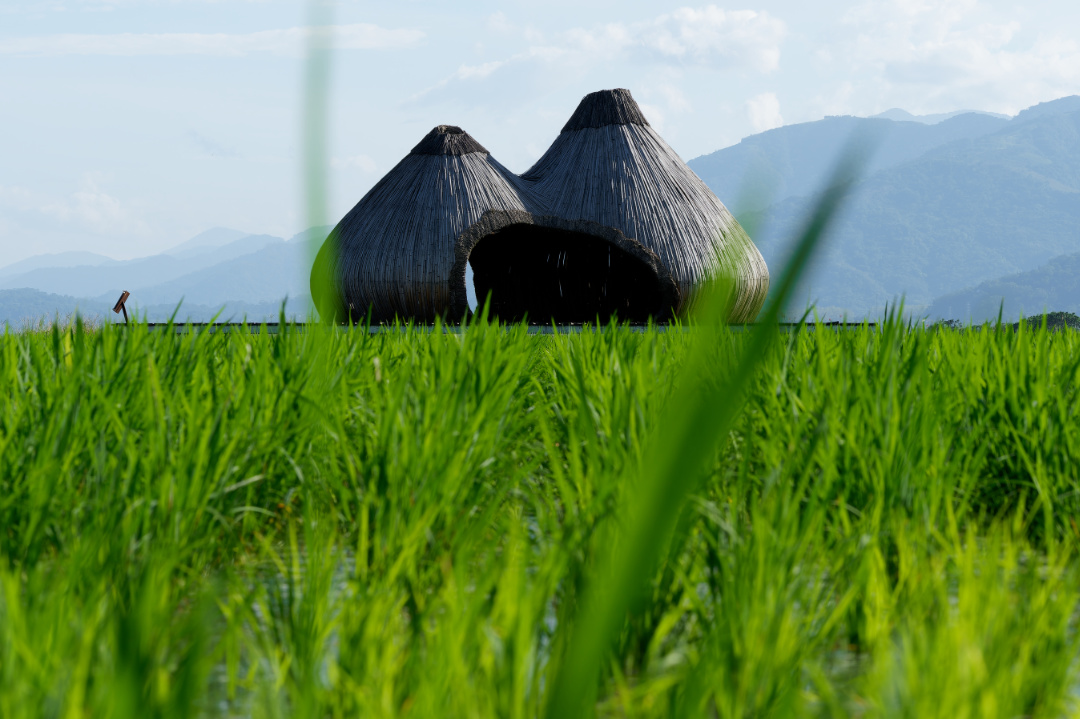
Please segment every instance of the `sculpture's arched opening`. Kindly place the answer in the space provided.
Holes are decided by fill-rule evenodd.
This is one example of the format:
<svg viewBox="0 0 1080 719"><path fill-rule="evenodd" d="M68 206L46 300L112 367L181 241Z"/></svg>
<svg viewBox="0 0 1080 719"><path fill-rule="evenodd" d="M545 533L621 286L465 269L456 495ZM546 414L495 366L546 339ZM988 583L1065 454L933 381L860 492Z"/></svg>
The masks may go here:
<svg viewBox="0 0 1080 719"><path fill-rule="evenodd" d="M651 317L660 320L669 318L673 309L654 268L606 239L581 232L522 223L509 225L479 239L469 255L476 298L481 307L490 292L491 313L504 321L517 321L527 316L533 323L565 323L606 322L614 315L621 321L643 322Z"/></svg>

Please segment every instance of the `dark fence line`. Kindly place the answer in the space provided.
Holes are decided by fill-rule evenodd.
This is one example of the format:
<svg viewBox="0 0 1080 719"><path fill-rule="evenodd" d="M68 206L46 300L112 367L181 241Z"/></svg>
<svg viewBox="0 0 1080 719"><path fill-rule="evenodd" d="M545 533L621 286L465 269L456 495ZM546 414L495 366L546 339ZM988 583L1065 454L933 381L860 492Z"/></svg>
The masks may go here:
<svg viewBox="0 0 1080 719"><path fill-rule="evenodd" d="M170 327L178 334L186 334L194 332L225 333L246 332L250 334L279 334L284 330L291 332L304 332L309 323L304 322L290 323L252 323L225 322L221 323L148 323L147 327L152 331L167 331ZM583 324L532 325L528 325L528 334L554 335L559 334L576 334L585 331L608 331L608 325ZM837 330L854 330L863 327L863 323L825 322L819 324L791 322L779 324L781 331L791 332L801 327L811 331L819 327ZM376 334L408 331L410 325L394 325L350 326L341 324L336 327L339 331L366 331L370 334ZM680 332L692 330L692 325L657 324L651 326L652 330L663 333L670 331ZM445 324L438 326L444 334L460 334L463 330L463 325ZM618 326L633 332L641 333L651 330L647 324L626 324ZM436 326L429 324L413 324L411 330L429 333L435 331ZM733 331L741 332L759 326L755 324L733 324L728 327ZM876 329L878 323L866 323L869 328ZM507 331L517 325L505 325Z"/></svg>

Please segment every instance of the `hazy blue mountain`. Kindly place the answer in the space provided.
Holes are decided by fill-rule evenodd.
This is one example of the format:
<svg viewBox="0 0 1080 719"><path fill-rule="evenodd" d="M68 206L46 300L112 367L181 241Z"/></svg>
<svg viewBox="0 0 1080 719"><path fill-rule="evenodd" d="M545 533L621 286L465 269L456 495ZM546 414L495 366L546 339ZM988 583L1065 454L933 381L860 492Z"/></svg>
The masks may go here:
<svg viewBox="0 0 1080 719"><path fill-rule="evenodd" d="M192 248L178 252L173 249L163 254L182 259L202 258L206 261L220 262L256 252L269 245L283 242L282 238L269 235L242 235L241 237L219 246L207 246Z"/></svg>
<svg viewBox="0 0 1080 719"><path fill-rule="evenodd" d="M40 288L0 289L0 322L19 328L26 322L50 321L57 316L64 318L79 310L83 315L119 321L110 311L123 288L132 293L128 303L130 313L163 322L181 305L177 319L206 322L219 313L219 321L239 320L246 316L251 321L276 320L283 301L288 296L287 317L306 320L310 306L308 281L313 237L319 244L332 228L311 228L288 240L267 236L245 236L203 253L180 256L161 255L102 267L83 266L72 269L79 274L76 278L62 268L52 268L52 274L40 269L16 276L11 282L32 280L42 285L55 286L66 281L79 287L71 292L49 292Z"/></svg>
<svg viewBox="0 0 1080 719"><path fill-rule="evenodd" d="M176 322L235 322L246 321L250 323L275 322L279 321L283 298L278 300L265 302L230 301L220 304L200 304L183 301L177 311L177 304L169 303L145 305L136 303L128 310L135 317L147 317L150 322L165 322L176 312ZM300 296L288 298L285 308L286 318L291 321L304 321L308 319L311 302L308 293Z"/></svg>
<svg viewBox="0 0 1080 719"><path fill-rule="evenodd" d="M1015 119L1022 122L1046 115L1056 115L1080 112L1080 96L1074 95L1047 102L1040 103L1022 111L1017 115Z"/></svg>
<svg viewBox="0 0 1080 719"><path fill-rule="evenodd" d="M1079 310L1073 303L1080 256L1080 96L1036 105L1010 120L979 113L965 113L934 124L878 118L834 117L770 131L689 163L747 225L774 274L782 268L789 243L800 231L841 148L854 133L874 133L881 143L798 289L791 309L794 313L813 301L825 317L878 317L886 304L905 296L909 312L960 318L985 318L1006 297L1006 315L1012 318L1021 311ZM290 313L307 315L308 277L313 247L327 235L329 228L312 228L288 240L269 236L251 236L218 227L159 256L73 267L37 266L0 278L0 318L14 319L68 314L76 305L84 312L108 312L121 289L133 292L128 305L162 320L183 300L181 316L204 321L226 305L226 317L273 318L287 295ZM742 186L773 187L779 200L762 210L733 201ZM30 287L34 292L1 292Z"/></svg>
<svg viewBox="0 0 1080 719"><path fill-rule="evenodd" d="M58 267L47 267L0 278L0 289L29 288L47 292L83 297L94 297L109 292L154 287L199 270L211 267L224 261L251 254L272 244L284 244L285 240L277 237L261 235L244 237L221 246L189 256L175 256L164 254L94 266Z"/></svg>
<svg viewBox="0 0 1080 719"><path fill-rule="evenodd" d="M116 262L117 261L103 255L82 251L70 251L68 252L36 255L0 268L0 278L22 274L34 270L44 268L86 266L99 266Z"/></svg>
<svg viewBox="0 0 1080 719"><path fill-rule="evenodd" d="M844 211L836 218L830 238L798 292L797 307L812 299L830 316L878 316L885 304L904 295L910 310L926 309L935 298L1014 272L1033 270L1054 257L1080 251L1080 98L1066 98L1023 113L996 132L943 144L910 161L871 174L856 186ZM754 238L774 273L783 265L787 245L805 222L815 200L806 197L786 199L765 211L739 217L755 229Z"/></svg>
<svg viewBox="0 0 1080 719"><path fill-rule="evenodd" d="M187 302L210 305L228 301L242 301L250 303L279 302L287 296L294 297L309 294L309 277L312 258L309 245L302 240L295 239L289 242L279 241L242 256L222 261L168 281L139 287L131 292L140 304L174 304L183 298Z"/></svg>
<svg viewBox="0 0 1080 719"><path fill-rule="evenodd" d="M1048 311L1065 311L1080 314L1080 252L1053 258L1047 263L1031 271L1012 274L982 283L975 287L969 288L937 298L926 313L932 319L953 319L978 322L996 320L1000 307L1004 319L1013 321L1022 316L1033 316Z"/></svg>
<svg viewBox="0 0 1080 719"><path fill-rule="evenodd" d="M65 320L71 317L78 308L86 317L99 317L112 307L95 307L92 301L81 302L73 297L46 293L31 289L14 289L12 290L0 290L0 331L6 325L14 329L20 329L27 325L35 325L40 321L48 323L57 318Z"/></svg>
<svg viewBox="0 0 1080 719"><path fill-rule="evenodd" d="M315 251L320 247L333 228L333 225L312 227L298 233L290 238L288 242L292 243L303 242L315 242Z"/></svg>
<svg viewBox="0 0 1080 719"><path fill-rule="evenodd" d="M325 227L306 230L285 241L271 243L257 251L211 265L159 284L144 286L133 292L133 299L142 305L174 305L182 299L187 303L215 306L225 302L241 302L257 305L268 303L280 303L285 297L298 298L310 295L309 279L313 248L308 240L313 236L321 243L332 228Z"/></svg>
<svg viewBox="0 0 1080 719"><path fill-rule="evenodd" d="M6 327L16 330L50 324L58 319L62 322L69 322L77 312L91 325L105 322L122 323L124 317L111 311L116 298L87 299L42 292L30 289L0 290L0 333ZM237 301L215 304L182 303L177 311L177 303L168 304L140 305L136 302L129 304L129 314L134 318L144 317L153 322L165 322L176 312L177 321L207 322L216 316L219 322L248 320L249 322L278 321L282 305L281 299L269 302L256 303ZM307 320L310 297L304 293L288 300L285 315L290 319Z"/></svg>
<svg viewBox="0 0 1080 719"><path fill-rule="evenodd" d="M786 126L748 137L738 144L689 161L689 165L736 215L760 209L792 197L807 196L823 190L839 154L854 136L869 138L878 144L866 170L871 173L887 169L917 158L935 148L960 140L982 137L1001 130L1010 124L1009 120L981 113L966 113L933 125L876 118L828 117L819 121Z"/></svg>
<svg viewBox="0 0 1080 719"><path fill-rule="evenodd" d="M240 231L221 227L210 229L200 233L194 237L171 248L163 254L178 255L176 256L197 254L223 246L250 235L251 234Z"/></svg>
<svg viewBox="0 0 1080 719"><path fill-rule="evenodd" d="M899 108L893 108L870 117L874 118L885 119L896 121L917 122L925 124L936 124L948 119L961 115L972 113L987 115L1005 120L1012 119L1007 115L974 110L960 110L947 113L916 115Z"/></svg>

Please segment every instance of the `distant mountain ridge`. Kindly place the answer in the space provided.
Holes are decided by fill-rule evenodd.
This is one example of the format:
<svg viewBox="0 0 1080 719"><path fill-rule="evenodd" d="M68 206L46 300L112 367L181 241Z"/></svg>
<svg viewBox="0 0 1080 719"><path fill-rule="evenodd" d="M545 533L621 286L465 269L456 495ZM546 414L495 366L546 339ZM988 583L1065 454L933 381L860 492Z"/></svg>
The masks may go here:
<svg viewBox="0 0 1080 719"><path fill-rule="evenodd" d="M111 311L116 298L83 299L28 289L0 290L0 334L7 327L16 330L50 324L55 321L70 322L77 314L90 324L123 323L123 317ZM221 322L246 320L253 323L278 321L282 307L282 300L273 302L253 303L234 301L212 305L203 305L192 303L133 306L128 310L133 319L147 318L151 322L164 322L175 314L177 322L207 322L215 318ZM292 320L306 320L311 306L310 298L307 294L289 298L285 306L286 317Z"/></svg>
<svg viewBox="0 0 1080 719"><path fill-rule="evenodd" d="M18 326L25 320L68 316L77 310L87 316L102 316L110 311L121 291L130 290L129 310L158 322L168 318L180 306L179 320L207 321L224 308L222 318L275 319L287 296L287 313L294 318L307 318L310 306L308 276L312 252L310 238L314 235L319 241L329 233L330 227L308 229L287 240L275 236L216 231L196 237L197 243L183 243L163 254L126 261L110 261L99 266L42 267L0 278L0 322Z"/></svg>
<svg viewBox="0 0 1080 719"><path fill-rule="evenodd" d="M213 250L251 235L247 233L229 228L216 227L202 232L190 239L165 251L163 254L175 256L189 256Z"/></svg>
<svg viewBox="0 0 1080 719"><path fill-rule="evenodd" d="M1068 114L1080 111L1080 95L1075 95L1037 104L1022 111L1013 119L1022 123L1042 116Z"/></svg>
<svg viewBox="0 0 1080 719"><path fill-rule="evenodd" d="M224 245L193 254L178 256L164 254L124 261L113 261L96 266L44 267L0 278L0 289L31 288L50 293L89 297L120 290L153 287L197 271L208 268L223 261L251 254L271 244L285 242L282 238L265 235L255 235L241 238Z"/></svg>
<svg viewBox="0 0 1080 719"><path fill-rule="evenodd" d="M116 260L100 254L82 251L70 251L61 253L38 255L4 266L0 268L0 278L4 278L18 275L38 269L82 266L95 267L116 262Z"/></svg>
<svg viewBox="0 0 1080 719"><path fill-rule="evenodd" d="M1052 258L1048 263L1029 271L1011 274L981 283L973 287L936 298L926 313L930 319L952 319L979 322L996 320L1000 311L1003 319L1012 321L1022 316L1034 316L1047 311L1062 311L1080 314L1080 252Z"/></svg>
<svg viewBox="0 0 1080 719"><path fill-rule="evenodd" d="M1011 121L983 114L967 113L933 125L849 116L829 117L819 121L785 126L746 138L736 145L691 160L687 163L735 214L760 210L789 198L807 196L822 191L838 157L853 138L863 138L876 146L866 169L869 174L890 168L918 158L930 150L959 140L976 138L991 134L1005 128Z"/></svg>
<svg viewBox="0 0 1080 719"><path fill-rule="evenodd" d="M254 303L281 301L285 296L295 297L309 293L309 267L313 258L309 247L302 242L278 242L264 244L258 251L226 259L163 283L138 288L137 301L142 304L157 304L174 302L180 299L197 304L211 304L228 299Z"/></svg>
<svg viewBox="0 0 1080 719"><path fill-rule="evenodd" d="M1014 272L1032 270L1056 256L1080 251L1080 97L1070 97L1032 107L1011 120L964 114L930 127L901 122L883 140L883 146L851 194L797 292L789 312L798 314L811 301L828 317L877 317L889 303L905 298L907 309L916 314L927 310L935 299ZM782 188L788 195L764 209L742 208L736 216L754 231L752 237L774 273L785 263L789 244L805 224L834 159L830 149L841 146L836 122L846 121L851 129L860 123L891 121L832 118L817 123L774 130L708 156L713 170L727 165L732 171L719 183L705 179L716 192L730 192L756 171L780 168L795 178ZM925 135L936 128L954 133L946 143L941 134ZM897 147L898 136L923 140ZM796 196L816 180L819 186ZM743 146L754 149L756 161Z"/></svg>
<svg viewBox="0 0 1080 719"><path fill-rule="evenodd" d="M812 301L826 318L879 316L886 304L904 298L908 312L957 319L984 318L1005 299L1006 317L1049 310L1077 311L1070 276L1080 268L1080 96L1034 105L1010 120L983 113L964 113L932 123L902 119L837 117L770 130L689 163L748 228L774 274L783 266L791 239L800 232L841 150L851 137L863 133L878 137L878 148L799 287L788 311L797 315ZM87 252L40 256L0 269L0 322L15 322L27 312L36 317L74 311L107 313L121 290L133 292L128 306L162 320L183 300L180 317L208 318L225 306L226 316L239 316L248 310L272 318L287 295L290 313L306 317L312 234L319 244L331 228L315 228L289 239L222 228L211 229L158 255L120 262Z"/></svg>
<svg viewBox="0 0 1080 719"><path fill-rule="evenodd" d="M1009 115L973 110L962 110L944 113L921 115L915 115L900 108L892 108L883 112L870 116L871 118L886 119L904 122L917 122L925 124L936 124L960 115L969 114L980 114L1007 120L1011 119Z"/></svg>

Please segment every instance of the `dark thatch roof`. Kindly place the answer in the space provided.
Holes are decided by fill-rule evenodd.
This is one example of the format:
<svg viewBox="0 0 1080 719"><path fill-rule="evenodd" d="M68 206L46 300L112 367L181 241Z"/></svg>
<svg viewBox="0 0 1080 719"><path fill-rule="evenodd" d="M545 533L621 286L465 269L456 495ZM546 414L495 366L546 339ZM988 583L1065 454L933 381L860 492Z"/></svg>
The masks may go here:
<svg viewBox="0 0 1080 719"><path fill-rule="evenodd" d="M622 89L592 93L583 99L574 113L562 129L564 133L590 128L599 128L609 125L626 125L631 124L645 126L649 124L628 90Z"/></svg>
<svg viewBox="0 0 1080 719"><path fill-rule="evenodd" d="M478 294L491 293L492 307L500 316L581 321L613 313L624 319L660 318L688 311L704 283L719 275L734 279L735 303L728 319L748 322L758 314L768 288L768 270L759 252L723 204L651 128L627 89L597 92L585 97L549 150L519 178L493 159L484 147L458 127L437 126L344 217L325 242L312 271L312 293L323 316L363 318L370 307L374 321L388 321L396 317L430 321L438 315L456 319L467 315L465 266L471 263Z"/></svg>
<svg viewBox="0 0 1080 719"><path fill-rule="evenodd" d="M440 126L433 129L419 144L378 182L336 226L317 257L312 273L312 295L322 315L365 317L370 306L374 321L390 321L396 316L430 322L450 309L450 280L458 237L490 210L534 211L543 207L524 181L493 159L481 145L458 127Z"/></svg>
<svg viewBox="0 0 1080 719"><path fill-rule="evenodd" d="M549 201L554 215L588 220L618 229L657 254L676 279L686 310L693 301L696 288L719 272L735 280L737 298L732 321L751 321L761 308L768 288L768 271L763 258L732 215L705 184L643 119L626 90L594 93L585 97L571 120L546 153L522 177ZM633 104L633 112L625 111L625 103ZM582 117L593 122L573 122Z"/></svg>
<svg viewBox="0 0 1080 719"><path fill-rule="evenodd" d="M488 151L467 133L457 126L440 125L432 130L410 153L414 155L464 155L474 153L488 154Z"/></svg>

